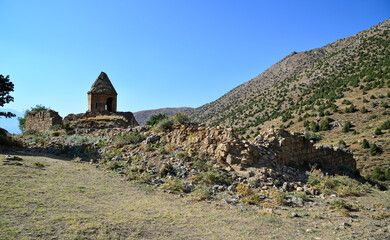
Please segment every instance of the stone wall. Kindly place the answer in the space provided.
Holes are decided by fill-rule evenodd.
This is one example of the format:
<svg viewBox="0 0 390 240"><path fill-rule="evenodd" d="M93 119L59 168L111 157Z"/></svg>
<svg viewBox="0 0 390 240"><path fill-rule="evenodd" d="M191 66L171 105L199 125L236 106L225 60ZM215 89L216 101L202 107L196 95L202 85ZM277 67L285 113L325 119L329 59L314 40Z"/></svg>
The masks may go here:
<svg viewBox="0 0 390 240"><path fill-rule="evenodd" d="M114 113L106 111L104 112L89 112L82 114L70 114L65 117L64 120L65 123L68 123L74 127L77 133L89 133L94 131L98 129L126 128L132 128L138 126L138 124L131 112L116 112Z"/></svg>
<svg viewBox="0 0 390 240"><path fill-rule="evenodd" d="M115 94L102 94L104 93L99 94L89 93L88 96L88 111L91 112L105 112L103 111L116 112L117 110L117 95ZM111 100L109 104L108 99L112 99Z"/></svg>
<svg viewBox="0 0 390 240"><path fill-rule="evenodd" d="M280 165L285 165L302 169L310 169L310 167L315 165L322 168L329 168L342 166L346 166L352 169L356 169L356 162L351 153L345 149L337 148L326 146L317 146L302 134L300 133L289 132L282 130L272 131L262 133L258 136L257 136L253 144L261 148L264 148L274 153L276 163Z"/></svg>
<svg viewBox="0 0 390 240"><path fill-rule="evenodd" d="M28 131L34 130L37 131L48 131L51 127L55 125L59 125L61 126L63 125L62 118L58 113L58 112L51 110L47 110L45 111L35 111L29 112L26 116L26 126L25 130Z"/></svg>

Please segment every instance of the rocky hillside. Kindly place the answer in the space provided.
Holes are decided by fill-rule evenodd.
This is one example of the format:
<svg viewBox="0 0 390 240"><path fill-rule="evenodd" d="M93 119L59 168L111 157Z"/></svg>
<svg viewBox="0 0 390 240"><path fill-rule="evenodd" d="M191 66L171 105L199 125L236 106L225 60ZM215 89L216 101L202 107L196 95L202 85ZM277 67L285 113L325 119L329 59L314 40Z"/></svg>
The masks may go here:
<svg viewBox="0 0 390 240"><path fill-rule="evenodd" d="M186 113L191 113L194 109L195 108L185 107L181 107L179 108L163 108L151 110L148 110L136 112L133 113L139 125L141 126L145 125L148 120L149 120L151 116L160 114L164 114L168 116L172 116L176 114L177 112Z"/></svg>
<svg viewBox="0 0 390 240"><path fill-rule="evenodd" d="M251 139L257 136L262 129L277 128L286 128L290 130L302 132L306 131L308 136L322 144L346 147L352 150L358 160L358 167L364 172L376 166L383 168L388 168L390 164L388 160L390 151L389 130L390 113L387 109L390 103L390 18L378 25L347 38L341 39L321 48L298 53L294 52L271 67L255 78L237 87L218 99L195 110L193 116L195 120L215 125L232 127L242 138ZM360 145L364 138L369 141L369 148L365 149Z"/></svg>

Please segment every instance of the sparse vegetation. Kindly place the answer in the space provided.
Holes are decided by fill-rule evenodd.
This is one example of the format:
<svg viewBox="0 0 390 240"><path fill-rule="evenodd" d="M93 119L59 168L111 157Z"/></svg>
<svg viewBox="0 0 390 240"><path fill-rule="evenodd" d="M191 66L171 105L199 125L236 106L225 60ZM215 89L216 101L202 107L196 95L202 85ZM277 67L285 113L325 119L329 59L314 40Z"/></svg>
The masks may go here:
<svg viewBox="0 0 390 240"><path fill-rule="evenodd" d="M363 149L367 149L370 148L369 142L365 139L363 139L362 142L362 147Z"/></svg>
<svg viewBox="0 0 390 240"><path fill-rule="evenodd" d="M390 168L387 168L383 171L379 166L375 167L372 173L367 175L366 176L367 179L370 179L382 181L390 181Z"/></svg>
<svg viewBox="0 0 390 240"><path fill-rule="evenodd" d="M154 126L159 122L164 119L169 118L164 114L163 114L159 113L161 114L151 116L150 118L151 119L147 121L146 125Z"/></svg>
<svg viewBox="0 0 390 240"><path fill-rule="evenodd" d="M165 118L161 120L156 124L156 128L161 131L165 131L171 129L172 129L173 125L174 125L174 121L173 120L168 118Z"/></svg>
<svg viewBox="0 0 390 240"><path fill-rule="evenodd" d="M313 187L321 193L327 195L336 194L341 197L350 196L357 196L362 194L366 191L363 185L357 181L346 176L338 176L340 175L333 176L325 175L325 177L322 173L316 174L312 173L309 177L307 184Z"/></svg>

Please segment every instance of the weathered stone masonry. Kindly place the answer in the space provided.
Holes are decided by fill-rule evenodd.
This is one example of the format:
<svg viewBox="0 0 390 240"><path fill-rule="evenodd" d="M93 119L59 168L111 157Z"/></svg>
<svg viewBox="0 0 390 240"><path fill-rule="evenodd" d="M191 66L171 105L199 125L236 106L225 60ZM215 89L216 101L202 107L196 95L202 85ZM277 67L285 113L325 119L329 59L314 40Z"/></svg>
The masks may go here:
<svg viewBox="0 0 390 240"><path fill-rule="evenodd" d="M28 113L26 117L26 131L36 130L37 131L48 131L51 127L55 125L59 125L62 126L63 124L61 116L55 111L51 110L48 110L44 111L33 111Z"/></svg>

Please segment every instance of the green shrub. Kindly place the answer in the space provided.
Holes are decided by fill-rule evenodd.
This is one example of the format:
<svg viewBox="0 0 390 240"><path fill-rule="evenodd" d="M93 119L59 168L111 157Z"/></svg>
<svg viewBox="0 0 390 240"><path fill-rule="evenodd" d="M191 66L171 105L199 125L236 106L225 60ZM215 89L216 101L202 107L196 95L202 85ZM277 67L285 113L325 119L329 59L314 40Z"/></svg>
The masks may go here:
<svg viewBox="0 0 390 240"><path fill-rule="evenodd" d="M379 155L381 152L380 148L379 148L374 142L371 146L369 151L372 156Z"/></svg>
<svg viewBox="0 0 390 240"><path fill-rule="evenodd" d="M342 104L349 105L351 104L351 101L344 99L342 102Z"/></svg>
<svg viewBox="0 0 390 240"><path fill-rule="evenodd" d="M369 111L363 106L360 110L361 113L366 113Z"/></svg>
<svg viewBox="0 0 390 240"><path fill-rule="evenodd" d="M390 179L390 168L388 168L384 171L381 170L379 166L375 167L373 172L372 173L367 175L366 178L375 180L384 181L389 181Z"/></svg>
<svg viewBox="0 0 390 240"><path fill-rule="evenodd" d="M330 129L330 126L328 118L327 118L321 122L319 128L321 131L326 131Z"/></svg>
<svg viewBox="0 0 390 240"><path fill-rule="evenodd" d="M319 131L319 127L318 123L317 123L313 121L314 122L311 122L310 126L310 130L314 132L318 132Z"/></svg>
<svg viewBox="0 0 390 240"><path fill-rule="evenodd" d="M75 133L74 129L75 128L68 123L65 123L63 127L63 128L66 132L66 134L70 135Z"/></svg>
<svg viewBox="0 0 390 240"><path fill-rule="evenodd" d="M212 191L211 187L205 184L201 184L196 186L194 192L194 196L199 200L203 200L210 199L212 195Z"/></svg>
<svg viewBox="0 0 390 240"><path fill-rule="evenodd" d="M346 145L346 144L344 140L340 140L338 144L343 147L347 146Z"/></svg>
<svg viewBox="0 0 390 240"><path fill-rule="evenodd" d="M157 123L156 127L158 130L163 131L169 130L173 128L174 123L172 119L170 119L166 118L161 120Z"/></svg>
<svg viewBox="0 0 390 240"><path fill-rule="evenodd" d="M332 176L324 176L321 174L311 174L308 179L307 184L311 186L321 193L328 195L333 194L337 194L342 197L347 196L356 196L360 195L365 192L364 186L359 182L346 176L338 176L340 175Z"/></svg>
<svg viewBox="0 0 390 240"><path fill-rule="evenodd" d="M183 183L180 179L176 178L169 178L165 183L161 185L161 188L164 190L170 190L176 193L184 192L185 189Z"/></svg>
<svg viewBox="0 0 390 240"><path fill-rule="evenodd" d="M380 128L381 130L385 130L390 129L390 120L387 120L381 124Z"/></svg>
<svg viewBox="0 0 390 240"><path fill-rule="evenodd" d="M345 111L347 113L353 113L357 111L356 107L352 104L351 106L346 108Z"/></svg>
<svg viewBox="0 0 390 240"><path fill-rule="evenodd" d="M342 132L345 133L349 132L351 130L352 124L350 121L347 121L344 125L342 129Z"/></svg>
<svg viewBox="0 0 390 240"><path fill-rule="evenodd" d="M380 128L376 128L375 132L373 133L376 135L381 135L382 133L381 129Z"/></svg>
<svg viewBox="0 0 390 240"><path fill-rule="evenodd" d="M52 131L50 134L50 136L55 137L60 136L61 132L59 131Z"/></svg>
<svg viewBox="0 0 390 240"><path fill-rule="evenodd" d="M231 179L229 179L229 177L225 175L220 173L217 169L213 168L209 170L204 172L200 172L198 176L199 176L199 180L201 183L210 184L228 185L231 183Z"/></svg>
<svg viewBox="0 0 390 240"><path fill-rule="evenodd" d="M281 204L285 203L285 199L287 195L286 193L274 188L271 188L269 192L269 197L272 198L273 202L276 204Z"/></svg>
<svg viewBox="0 0 390 240"><path fill-rule="evenodd" d="M186 114L182 114L184 113L177 112L175 116L173 116L173 120L174 120L179 123L182 124L188 123L189 121L189 116Z"/></svg>
<svg viewBox="0 0 390 240"><path fill-rule="evenodd" d="M40 162L34 162L33 165L39 168L43 168L44 166L45 165Z"/></svg>
<svg viewBox="0 0 390 240"><path fill-rule="evenodd" d="M114 142L117 143L123 143L127 142L129 144L136 144L142 142L145 138L140 132L136 131L132 131L128 133L126 132L120 133L120 134L114 137Z"/></svg>
<svg viewBox="0 0 390 240"><path fill-rule="evenodd" d="M340 213L344 216L349 216L349 212L352 210L352 206L346 203L344 200L338 198L329 203L329 209L338 211Z"/></svg>
<svg viewBox="0 0 390 240"><path fill-rule="evenodd" d="M167 118L168 117L164 114L159 113L161 114L151 116L149 120L150 121L147 121L146 125L154 126L159 122L162 120Z"/></svg>
<svg viewBox="0 0 390 240"><path fill-rule="evenodd" d="M365 139L363 139L362 142L362 147L363 149L367 149L370 148L369 142Z"/></svg>
<svg viewBox="0 0 390 240"><path fill-rule="evenodd" d="M381 106L386 109L387 107L388 109L388 105L387 102L383 102L382 101Z"/></svg>

